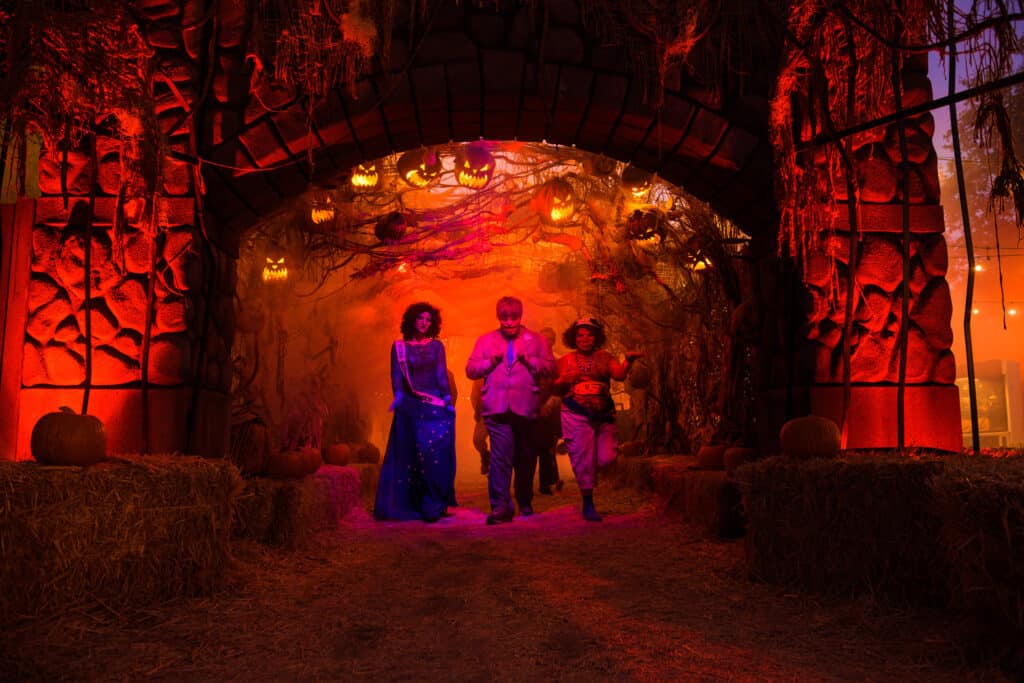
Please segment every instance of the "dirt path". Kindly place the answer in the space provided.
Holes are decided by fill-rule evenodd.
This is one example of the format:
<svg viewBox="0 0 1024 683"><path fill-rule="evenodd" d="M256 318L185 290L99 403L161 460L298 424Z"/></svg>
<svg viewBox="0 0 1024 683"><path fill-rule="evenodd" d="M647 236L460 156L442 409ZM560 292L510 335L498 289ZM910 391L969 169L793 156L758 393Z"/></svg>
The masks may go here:
<svg viewBox="0 0 1024 683"><path fill-rule="evenodd" d="M651 502L631 491L603 492L597 501L607 520L597 525L580 520L572 485L555 498L537 497L538 515L493 528L484 524L485 491L482 484L463 491L456 515L431 526L418 523L375 523L362 511L308 549L287 553L252 544L239 545L231 589L209 598L173 603L133 614L81 614L35 625L7 638L0 652L0 676L25 680L279 681L542 680L593 681L923 681L1006 680L996 672L965 669L957 644L961 627L944 614L899 610L863 600L837 600L792 593L744 578L742 541L706 540L693 528L656 517Z"/></svg>

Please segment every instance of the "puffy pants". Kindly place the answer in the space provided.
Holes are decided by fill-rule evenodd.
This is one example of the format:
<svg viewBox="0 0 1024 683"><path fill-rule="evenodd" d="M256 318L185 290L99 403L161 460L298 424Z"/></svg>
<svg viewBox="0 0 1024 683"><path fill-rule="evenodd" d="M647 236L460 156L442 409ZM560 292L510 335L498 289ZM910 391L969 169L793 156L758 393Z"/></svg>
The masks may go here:
<svg viewBox="0 0 1024 683"><path fill-rule="evenodd" d="M589 490L595 487L597 470L613 462L617 456L617 434L615 422L591 421L585 416L573 412L563 405L561 414L562 420L562 437L565 442L572 467L578 486L581 490Z"/></svg>
<svg viewBox="0 0 1024 683"><path fill-rule="evenodd" d="M484 419L490 442L490 463L488 473L488 490L492 512L499 513L513 510L510 495L510 488L514 488L516 502L520 508L532 505L533 491L533 480L536 469L537 458L532 439L534 420L509 412L498 415L485 415Z"/></svg>

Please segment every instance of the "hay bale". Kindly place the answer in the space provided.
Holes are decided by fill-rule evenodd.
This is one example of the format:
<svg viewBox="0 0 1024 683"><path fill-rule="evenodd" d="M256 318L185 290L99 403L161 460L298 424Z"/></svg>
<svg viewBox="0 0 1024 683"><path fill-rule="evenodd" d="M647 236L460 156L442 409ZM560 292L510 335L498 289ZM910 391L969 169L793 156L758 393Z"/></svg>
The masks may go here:
<svg viewBox="0 0 1024 683"><path fill-rule="evenodd" d="M948 565L938 540L941 524L932 504L931 480L943 467L938 458L912 458L878 454L802 461L776 456L739 467L733 475L740 488L747 524L746 542L748 569L753 577L825 593L882 595L900 602L943 603L946 599L945 577Z"/></svg>
<svg viewBox="0 0 1024 683"><path fill-rule="evenodd" d="M724 460L724 454L727 448L727 445L704 445L698 451L697 456L696 467L700 469L720 471L725 469Z"/></svg>
<svg viewBox="0 0 1024 683"><path fill-rule="evenodd" d="M780 430L780 448L784 454L794 458L802 459L823 457L830 458L838 455L841 445L841 434L838 425L830 419L813 415L788 420Z"/></svg>
<svg viewBox="0 0 1024 683"><path fill-rule="evenodd" d="M379 480L381 466L379 464L363 463L356 463L348 465L358 473L360 481L361 498L365 504L372 508L376 495L377 488Z"/></svg>
<svg viewBox="0 0 1024 683"><path fill-rule="evenodd" d="M359 472L351 467L323 465L315 474L298 479L254 478L246 481L244 490L236 504L236 521L232 530L235 537L252 539L271 545L287 547L302 546L314 533L335 528L338 522L359 504L361 491Z"/></svg>
<svg viewBox="0 0 1024 683"><path fill-rule="evenodd" d="M732 475L736 468L742 465L757 459L758 455L757 449L746 447L731 447L726 449L723 455L724 468L728 475Z"/></svg>
<svg viewBox="0 0 1024 683"><path fill-rule="evenodd" d="M942 540L951 564L951 593L954 604L977 614L987 623L994 622L1008 630L1024 635L1024 458L1004 459L974 457L950 459L943 472L932 480L936 506L942 521Z"/></svg>
<svg viewBox="0 0 1024 683"><path fill-rule="evenodd" d="M651 475L657 508L660 514L677 516L688 522L704 529L707 533L724 537L735 537L742 534L743 522L739 506L740 498L735 483L729 480L724 470L706 470L697 466L697 458L688 456L655 457Z"/></svg>
<svg viewBox="0 0 1024 683"><path fill-rule="evenodd" d="M0 547L3 553L0 569L0 623L100 603L113 608L134 607L172 598L208 593L221 586L230 557L229 542L233 504L242 487L238 470L228 462L184 456L123 456L89 467L46 467L34 462L0 462Z"/></svg>
<svg viewBox="0 0 1024 683"><path fill-rule="evenodd" d="M631 489L643 492L650 492L654 490L653 477L654 459L643 457L629 457L621 456L600 471L599 485L604 486Z"/></svg>

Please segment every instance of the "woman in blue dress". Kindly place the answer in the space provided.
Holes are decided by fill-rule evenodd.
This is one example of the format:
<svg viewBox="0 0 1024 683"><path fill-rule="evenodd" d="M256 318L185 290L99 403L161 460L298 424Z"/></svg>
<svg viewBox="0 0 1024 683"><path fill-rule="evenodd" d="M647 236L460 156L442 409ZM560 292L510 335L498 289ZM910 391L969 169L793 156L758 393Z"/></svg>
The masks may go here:
<svg viewBox="0 0 1024 683"><path fill-rule="evenodd" d="M374 508L374 518L382 520L406 520L419 519L431 523L448 514L447 507L455 505L454 482L455 473L454 408L444 345L437 339L441 326L440 310L425 302L417 302L408 307L402 316L401 331L402 339L396 341L391 348L391 380L394 398L389 408L394 414L381 470Z"/></svg>

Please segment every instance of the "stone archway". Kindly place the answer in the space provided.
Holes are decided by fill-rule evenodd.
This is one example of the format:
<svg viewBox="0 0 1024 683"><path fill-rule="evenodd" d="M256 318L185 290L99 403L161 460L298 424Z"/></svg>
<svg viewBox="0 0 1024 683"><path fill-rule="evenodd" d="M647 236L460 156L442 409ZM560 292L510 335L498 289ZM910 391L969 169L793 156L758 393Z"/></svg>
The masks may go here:
<svg viewBox="0 0 1024 683"><path fill-rule="evenodd" d="M428 32L397 24L390 60L359 78L353 94L337 89L309 112L295 95L254 78L244 41L251 20L242 1L221 3L209 12L198 0L174 0L140 7L161 74L154 84L158 122L170 145L162 186L149 202L157 208L150 226L122 220L128 228L118 235L118 146L100 136L93 149L72 153L67 160L49 152L41 159L41 198L4 211L4 350L0 399L14 410L0 432L0 444L17 457L27 457L28 433L39 414L80 400L85 369L80 317L84 295L71 272L84 264L84 231L73 226L70 207L94 195L95 211L90 226L94 262L117 264L93 293L105 306L91 309L105 336L89 368L95 388L91 411L107 421L112 449L224 453L230 379L223 371L233 339L232 300L239 235L248 225L314 181L346 172L356 162L427 144L485 138L541 140L578 147L635 163L688 190L755 237L762 278L750 305L768 311L761 363L763 406L836 413L835 344L821 322L837 312L815 298L814 260L807 267L811 309L780 299L775 242L779 214L774 199L775 169L769 135L769 107L782 45L770 46L742 86L720 94L678 71L667 76L663 104L658 110L644 103L645 83L631 72L619 51L593 38L573 0L546 1L543 22L525 6L496 10L465 3L439 3ZM926 368L913 376L913 410L907 414L921 445L958 448L960 434L947 425L959 413L949 368L942 212L937 210L935 155L927 138L911 208L925 284L914 292L927 316L921 350ZM888 370L859 375L854 414L860 419L890 420L876 409L879 400L891 400L891 345L873 359ZM903 202L894 190L867 211L862 231L872 235L864 249L883 258ZM858 446L889 446L891 430L879 423ZM768 439L783 415L766 409L761 421ZM797 401L779 402L780 390L798 383ZM891 312L894 285L876 282ZM917 92L930 99L926 76L916 73ZM52 277L66 263L67 277Z"/></svg>

